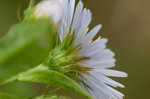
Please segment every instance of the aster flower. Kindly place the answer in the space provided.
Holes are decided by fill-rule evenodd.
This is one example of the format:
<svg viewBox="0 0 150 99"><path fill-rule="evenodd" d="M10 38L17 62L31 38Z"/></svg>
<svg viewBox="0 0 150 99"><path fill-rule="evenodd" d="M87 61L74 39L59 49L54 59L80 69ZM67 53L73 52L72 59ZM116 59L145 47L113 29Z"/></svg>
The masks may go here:
<svg viewBox="0 0 150 99"><path fill-rule="evenodd" d="M104 38L100 38L96 40L94 40L94 38L102 26L100 25L95 26L92 30L88 31L88 28L92 18L92 15L89 9L83 8L83 4L80 0L78 4L77 5L75 10L75 0L63 0L62 5L63 3L63 14L60 20L61 20L59 28L59 35L61 42L63 42L69 34L74 35L73 47L74 46L80 46L75 56L79 58L79 56L81 60L76 61L76 65L80 66L80 68L89 68L83 72L79 70L79 75L77 76L83 83L80 82L81 86L85 88L95 99L122 99L124 95L118 91L112 88L113 87L119 87L123 88L125 86L108 77L108 76L115 77L127 77L126 73L110 69L115 66L115 61L114 55L115 55L110 49L106 48L106 44L108 40Z"/></svg>
<svg viewBox="0 0 150 99"><path fill-rule="evenodd" d="M122 99L124 95L118 91L112 88L113 87L119 87L123 88L125 86L108 77L108 76L113 77L127 77L127 74L123 72L114 70L112 69L115 65L115 61L116 61L114 57L115 55L110 49L106 48L107 39L99 37L99 38L95 40L95 37L100 29L101 29L102 25L98 25L93 28L94 29L89 30L89 26L91 22L92 18L92 15L89 9L83 8L83 4L80 0L75 9L75 0L43 0L42 2L38 4L35 8L35 14L37 17L42 16L47 16L53 19L54 23L57 24L59 23L58 29L58 33L60 41L60 43L56 42L56 48L50 52L49 57L47 64L49 64L50 69L56 70L69 76L73 79L75 80L84 88L95 98L93 99Z"/></svg>

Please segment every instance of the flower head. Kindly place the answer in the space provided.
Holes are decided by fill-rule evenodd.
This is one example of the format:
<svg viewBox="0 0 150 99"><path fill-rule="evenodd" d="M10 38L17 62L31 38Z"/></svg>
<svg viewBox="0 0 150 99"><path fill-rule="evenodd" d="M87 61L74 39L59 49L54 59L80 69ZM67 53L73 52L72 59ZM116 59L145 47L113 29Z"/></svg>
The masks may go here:
<svg viewBox="0 0 150 99"><path fill-rule="evenodd" d="M62 17L62 11L63 7L62 2L64 0L44 0L42 1L38 4L36 5L34 14L35 14L36 17L46 16L52 18L52 20L55 22L53 23L58 23L59 22L61 17Z"/></svg>
<svg viewBox="0 0 150 99"><path fill-rule="evenodd" d="M80 0L75 9L75 0L45 0L36 6L35 14L37 14L37 16L42 16L40 15L48 16L52 17L55 23L59 22L58 33L60 39L60 43L56 44L56 48L50 52L49 59L45 62L49 65L50 69L53 69L63 73L71 77L75 80L92 95L96 99L122 99L124 95L118 91L112 88L113 87L123 87L125 86L115 81L108 77L108 76L115 77L127 77L126 73L110 69L115 66L115 61L116 61L114 57L115 55L110 49L106 48L106 44L108 40L105 38L99 38L95 40L95 37L100 29L101 29L102 25L98 25L89 31L89 26L91 22L92 18L92 14L91 14L90 10L83 7L83 4Z"/></svg>
<svg viewBox="0 0 150 99"><path fill-rule="evenodd" d="M117 77L127 77L126 73L110 69L115 66L115 61L114 55L115 55L110 49L106 48L106 44L108 40L104 38L101 38L94 40L94 36L95 37L102 26L100 25L95 26L92 30L88 31L88 28L92 18L92 15L89 9L83 8L83 4L80 0L78 4L77 5L75 10L75 0L63 0L63 5L65 5L63 10L63 14L60 20L59 32L59 36L62 43L61 45L65 48L68 46L67 50L68 49L72 49L70 53L72 53L68 59L71 58L69 62L66 62L65 66L72 67L76 67L72 69L69 74L73 75L75 73L76 77L81 85L83 87L96 99L122 99L124 95L111 87L123 87L125 86L109 78L108 77L108 76ZM70 37L70 41L68 40ZM66 63L70 63L69 65ZM70 42L72 43L67 43Z"/></svg>

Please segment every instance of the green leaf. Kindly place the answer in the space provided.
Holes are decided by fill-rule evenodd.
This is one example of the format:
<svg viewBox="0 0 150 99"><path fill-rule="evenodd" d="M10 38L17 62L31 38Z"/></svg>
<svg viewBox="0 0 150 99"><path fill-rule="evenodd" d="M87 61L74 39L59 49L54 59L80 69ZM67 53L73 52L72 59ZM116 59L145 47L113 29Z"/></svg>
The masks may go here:
<svg viewBox="0 0 150 99"><path fill-rule="evenodd" d="M22 99L22 98L15 96L4 93L0 93L0 99Z"/></svg>
<svg viewBox="0 0 150 99"><path fill-rule="evenodd" d="M38 82L43 83L57 87L66 89L76 93L82 95L86 97L86 99L93 99L92 96L91 96L79 85L73 80L65 75L56 71L50 70L48 70L48 67L41 65L37 67L21 74L16 78L20 81L31 82Z"/></svg>
<svg viewBox="0 0 150 99"><path fill-rule="evenodd" d="M44 19L32 20L28 21L24 21L21 23L14 25L10 30L7 35L3 36L4 37L0 39L0 83L1 85L4 81L13 77L17 74L35 66L36 66L42 62L48 54L53 45L52 43L54 34L54 29L52 23L48 20L50 19L42 18Z"/></svg>

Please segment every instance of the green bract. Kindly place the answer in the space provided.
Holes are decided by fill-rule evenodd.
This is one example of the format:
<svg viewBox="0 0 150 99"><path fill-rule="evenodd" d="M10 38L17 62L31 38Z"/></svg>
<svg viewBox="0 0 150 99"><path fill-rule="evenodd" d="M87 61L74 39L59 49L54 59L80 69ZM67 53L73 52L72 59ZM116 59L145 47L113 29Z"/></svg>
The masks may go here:
<svg viewBox="0 0 150 99"><path fill-rule="evenodd" d="M63 74L53 70L48 70L48 68L46 66L42 65L41 65L37 67L21 74L19 75L18 75L17 79L20 81L34 82L38 82L43 83L54 86L61 88L67 89L74 92L82 95L86 97L86 99L92 99L92 98L83 88L70 78Z"/></svg>

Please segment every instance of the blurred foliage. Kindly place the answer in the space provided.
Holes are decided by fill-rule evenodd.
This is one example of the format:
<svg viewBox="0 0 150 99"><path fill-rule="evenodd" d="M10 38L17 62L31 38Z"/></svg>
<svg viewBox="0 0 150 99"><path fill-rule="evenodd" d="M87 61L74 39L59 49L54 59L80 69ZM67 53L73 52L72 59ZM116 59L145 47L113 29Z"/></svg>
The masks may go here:
<svg viewBox="0 0 150 99"><path fill-rule="evenodd" d="M1 81L4 81L12 77L17 74L37 65L42 61L43 61L49 52L50 48L50 44L51 36L53 39L53 36L50 35L50 32L52 32L52 28L49 27L52 25L49 21L46 21L49 19L42 19L40 20L36 20L31 22L29 21L23 21L23 22L13 26L12 28L11 26L9 33L4 36L0 39L0 55L1 53L0 60L0 83L4 83Z"/></svg>
<svg viewBox="0 0 150 99"><path fill-rule="evenodd" d="M20 99L22 97L24 97L24 99L29 99L29 98L34 96L37 95L37 91L34 90L34 88L31 83L16 82L12 82L14 83L9 83L3 86L1 86L1 90L5 93L10 95L14 95L18 97L20 97L17 99ZM8 99L10 98L5 98ZM1 99L1 95L0 97ZM15 97L14 99L16 99Z"/></svg>
<svg viewBox="0 0 150 99"><path fill-rule="evenodd" d="M149 35L150 29L149 30L150 22L150 15L149 10L150 6L149 5L150 1L146 0L92 0L83 0L93 12L93 24L91 25L99 24L99 23L103 24L103 28L100 34L105 37L109 38L109 42L108 46L116 53L116 58L118 59L117 68L117 69L125 71L129 73L129 77L126 79L122 79L119 81L126 85L126 89L119 89L126 94L126 98L124 99L147 99L149 98L149 94L150 80L148 76L150 75L149 71L150 67L149 66L150 64L149 59L150 55L149 50L150 50L150 46L148 46L150 41L150 33ZM1 36L8 31L9 27L17 22L17 10L19 1L17 0L1 0L0 3L0 34ZM25 8L26 0L24 0L23 3L23 7Z"/></svg>

